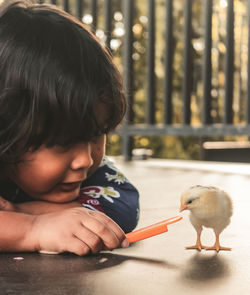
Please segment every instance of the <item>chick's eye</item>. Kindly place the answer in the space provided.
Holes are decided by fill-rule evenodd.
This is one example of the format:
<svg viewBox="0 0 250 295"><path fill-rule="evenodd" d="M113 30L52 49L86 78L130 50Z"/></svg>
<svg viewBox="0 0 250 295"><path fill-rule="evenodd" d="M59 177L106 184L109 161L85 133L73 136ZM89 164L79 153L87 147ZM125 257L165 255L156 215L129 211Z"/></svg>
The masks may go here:
<svg viewBox="0 0 250 295"><path fill-rule="evenodd" d="M189 200L187 203L187 204L191 204L193 200Z"/></svg>

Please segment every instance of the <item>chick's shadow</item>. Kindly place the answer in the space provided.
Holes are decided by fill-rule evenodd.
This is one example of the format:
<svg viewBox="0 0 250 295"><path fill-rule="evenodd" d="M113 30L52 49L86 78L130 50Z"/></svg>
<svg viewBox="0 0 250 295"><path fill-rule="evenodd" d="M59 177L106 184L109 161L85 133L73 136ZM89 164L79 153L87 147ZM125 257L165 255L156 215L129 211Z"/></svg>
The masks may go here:
<svg viewBox="0 0 250 295"><path fill-rule="evenodd" d="M187 262L186 266L181 274L182 280L185 281L208 282L206 281L216 280L220 279L229 275L230 271L229 266L226 260L217 253L211 256L204 255L203 253L197 253Z"/></svg>

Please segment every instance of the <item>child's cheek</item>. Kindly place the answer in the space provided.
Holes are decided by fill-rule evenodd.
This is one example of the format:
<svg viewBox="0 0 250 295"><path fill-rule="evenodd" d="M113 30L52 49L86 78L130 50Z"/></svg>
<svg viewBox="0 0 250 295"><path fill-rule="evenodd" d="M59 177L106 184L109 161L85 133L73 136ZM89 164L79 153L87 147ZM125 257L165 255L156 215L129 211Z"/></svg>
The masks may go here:
<svg viewBox="0 0 250 295"><path fill-rule="evenodd" d="M90 167L89 172L88 174L90 175L94 173L94 172L100 165L103 159L105 152L105 146L98 146L93 149L92 150L91 154L93 161L93 165Z"/></svg>
<svg viewBox="0 0 250 295"><path fill-rule="evenodd" d="M106 147L106 135L102 135L98 140L96 144L92 144L91 147L91 154L94 161L95 162L101 163L102 160L105 153Z"/></svg>
<svg viewBox="0 0 250 295"><path fill-rule="evenodd" d="M40 182L41 186L44 186L49 188L54 186L63 181L66 173L67 169L65 165L63 165L63 160L62 162L54 163L43 163L40 168L35 171L34 174L37 182Z"/></svg>
<svg viewBox="0 0 250 295"><path fill-rule="evenodd" d="M60 182L61 182L64 176L65 172L65 167L62 160L61 164L60 161L56 162L44 161L35 161L26 165L24 163L19 165L18 170L17 168L12 180L27 193L33 196L33 195L41 193L48 192L56 186Z"/></svg>

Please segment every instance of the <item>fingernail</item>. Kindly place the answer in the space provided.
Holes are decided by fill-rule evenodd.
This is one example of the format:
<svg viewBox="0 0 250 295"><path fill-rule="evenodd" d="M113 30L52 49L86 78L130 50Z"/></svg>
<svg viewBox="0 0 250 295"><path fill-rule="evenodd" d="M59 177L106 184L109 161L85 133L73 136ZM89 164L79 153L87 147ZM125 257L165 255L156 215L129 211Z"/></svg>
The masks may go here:
<svg viewBox="0 0 250 295"><path fill-rule="evenodd" d="M129 245L129 241L125 238L121 244L122 249L123 248L127 248Z"/></svg>

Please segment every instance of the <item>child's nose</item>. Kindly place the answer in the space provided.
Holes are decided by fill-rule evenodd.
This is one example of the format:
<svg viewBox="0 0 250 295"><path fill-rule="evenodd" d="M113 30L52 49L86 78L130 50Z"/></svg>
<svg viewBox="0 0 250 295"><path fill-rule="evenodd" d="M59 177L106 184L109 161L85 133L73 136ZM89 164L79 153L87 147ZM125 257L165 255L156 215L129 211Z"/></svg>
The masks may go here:
<svg viewBox="0 0 250 295"><path fill-rule="evenodd" d="M78 144L76 147L73 159L71 163L71 169L75 170L84 168L88 168L93 165L93 160L91 154L91 145L88 143L84 143L82 144Z"/></svg>

